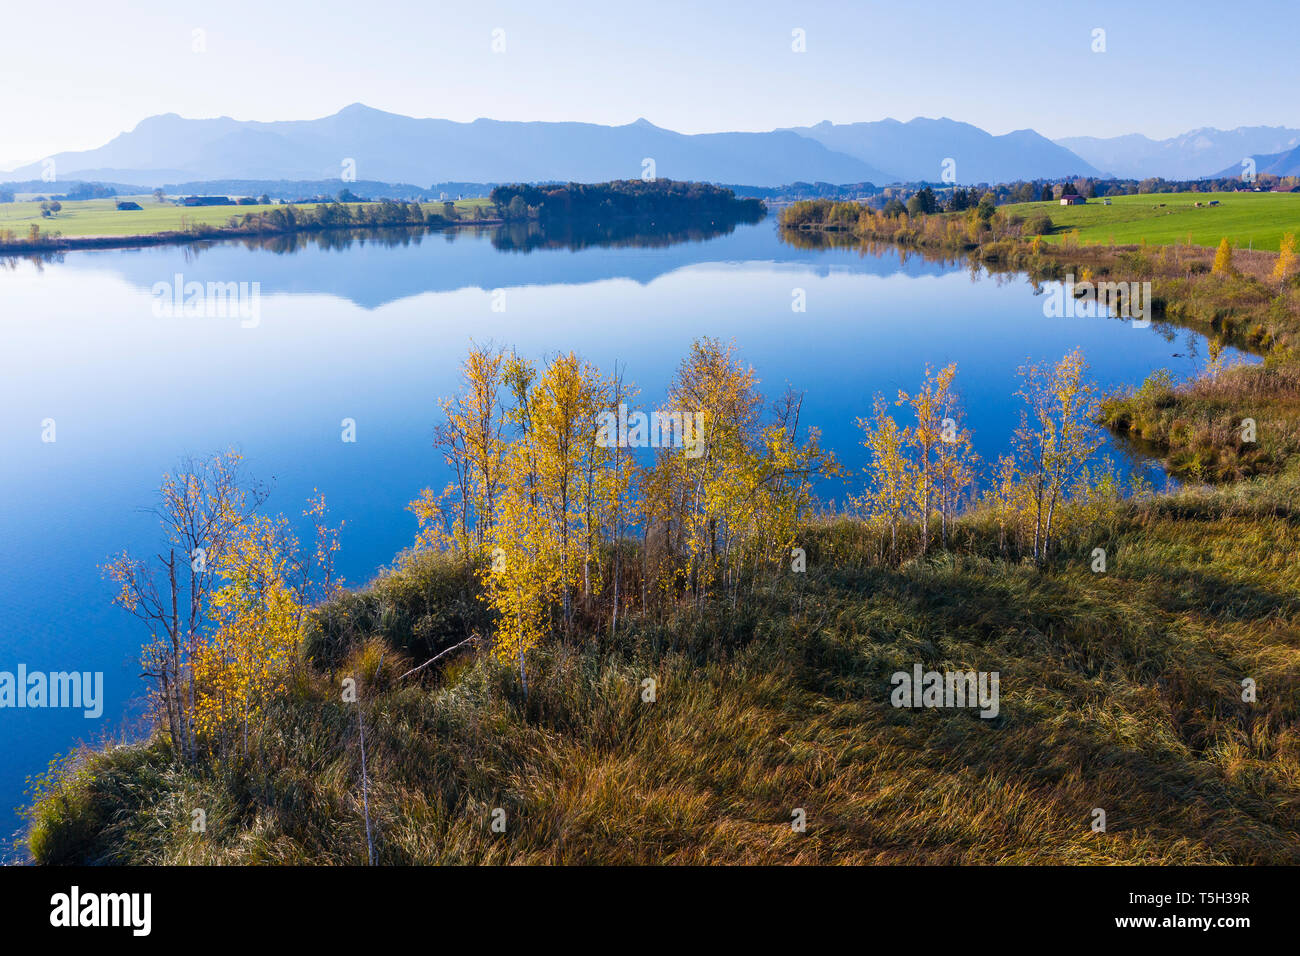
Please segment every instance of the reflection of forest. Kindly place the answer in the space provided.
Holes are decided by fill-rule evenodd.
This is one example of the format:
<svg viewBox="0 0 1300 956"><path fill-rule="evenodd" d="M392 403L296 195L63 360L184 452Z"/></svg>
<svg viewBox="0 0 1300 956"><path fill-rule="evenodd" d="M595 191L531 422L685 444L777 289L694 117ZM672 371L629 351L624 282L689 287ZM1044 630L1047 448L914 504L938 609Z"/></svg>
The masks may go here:
<svg viewBox="0 0 1300 956"><path fill-rule="evenodd" d="M764 215L760 212L728 217L687 216L651 221L634 218L619 219L606 223L551 223L543 225L534 220L508 223L500 226L407 226L321 229L263 235L202 239L179 243L196 252L221 243L237 243L248 249L289 254L313 248L329 251L343 251L357 244L374 243L386 248L407 247L420 244L429 234L437 234L440 240L451 242L463 235L489 235L495 249L503 251L528 252L537 249L567 249L575 251L591 247L638 247L655 248L702 241L732 233L738 225L758 222ZM0 264L14 265L20 258L39 262L62 262L63 250L0 258Z"/></svg>
<svg viewBox="0 0 1300 956"><path fill-rule="evenodd" d="M813 251L840 250L855 250L864 258L894 255L902 266L914 259L947 267L966 266L973 278L982 275L1000 284L1027 279L1039 292L1047 282L1060 281L1050 273L1037 273L1025 263L1013 264L994 259L982 259L976 249L964 254L956 254L950 250L901 245L893 242L861 238L846 232L787 228L779 228L776 232L783 242L794 248ZM1152 324L1155 333L1172 343L1179 328L1191 326L1164 317L1163 313ZM1130 320L1116 309L1107 307L1101 314L1105 317L1125 321ZM1189 336L1189 349L1194 352L1197 347Z"/></svg>
<svg viewBox="0 0 1300 956"><path fill-rule="evenodd" d="M312 247L327 251L343 251L357 244L371 243L386 248L407 247L420 244L425 236L432 232L444 233L449 242L459 233L466 230L478 233L484 227L459 227L448 230L432 227L410 226L392 226L298 232L264 236L243 237L238 240L245 248L284 254L297 252Z"/></svg>
<svg viewBox="0 0 1300 956"><path fill-rule="evenodd" d="M540 223L536 220L509 222L492 232L492 244L497 250L527 252L537 249L567 249L575 251L591 247L665 247L681 243L702 241L733 232L737 225L757 222L763 218L763 212L743 212L734 216L711 216L685 215L673 217L658 216L653 222L638 218L621 218L601 223L572 221Z"/></svg>
<svg viewBox="0 0 1300 956"><path fill-rule="evenodd" d="M245 237L236 240L247 248L282 253L292 253L312 247L330 251L343 250L360 243L374 243L386 248L418 245L433 232L440 240L454 241L465 234L490 236L493 247L502 251L530 251L536 249L569 249L574 251L590 247L663 247L693 241L702 241L733 232L738 224L755 222L763 217L759 214L722 219L686 216L672 221L625 219L602 224L553 223L542 225L535 220L509 223L497 226L415 227L402 226L328 230ZM207 246L211 242L195 242L195 246Z"/></svg>
<svg viewBox="0 0 1300 956"><path fill-rule="evenodd" d="M968 257L933 250L902 246L896 243L863 239L846 232L779 228L778 234L783 242L795 248L813 251L837 249L855 249L865 256L883 256L890 253L898 255L900 262L906 262L913 257L929 262L950 266L958 265L969 261Z"/></svg>

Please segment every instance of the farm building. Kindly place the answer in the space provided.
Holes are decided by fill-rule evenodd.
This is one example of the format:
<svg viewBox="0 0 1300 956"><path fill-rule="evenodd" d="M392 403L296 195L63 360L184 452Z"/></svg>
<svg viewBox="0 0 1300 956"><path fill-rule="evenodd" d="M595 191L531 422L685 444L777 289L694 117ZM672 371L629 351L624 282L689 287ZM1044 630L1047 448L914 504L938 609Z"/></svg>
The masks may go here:
<svg viewBox="0 0 1300 956"><path fill-rule="evenodd" d="M235 205L235 201L226 196L191 196L180 199L180 205L189 207L202 206Z"/></svg>
<svg viewBox="0 0 1300 956"><path fill-rule="evenodd" d="M1060 200L1060 205L1065 206L1081 204L1085 204L1086 200L1085 197L1078 195L1063 195Z"/></svg>

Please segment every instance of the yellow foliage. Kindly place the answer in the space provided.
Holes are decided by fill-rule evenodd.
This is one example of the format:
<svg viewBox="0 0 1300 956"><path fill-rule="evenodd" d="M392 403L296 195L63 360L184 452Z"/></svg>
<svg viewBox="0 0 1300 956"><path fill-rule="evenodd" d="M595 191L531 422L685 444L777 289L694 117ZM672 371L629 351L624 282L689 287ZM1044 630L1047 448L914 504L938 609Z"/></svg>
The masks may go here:
<svg viewBox="0 0 1300 956"><path fill-rule="evenodd" d="M1281 240L1279 255L1274 267L1272 275L1275 280L1284 281L1294 272L1297 259L1296 238L1295 233L1286 233Z"/></svg>
<svg viewBox="0 0 1300 956"><path fill-rule="evenodd" d="M1231 274L1235 271L1232 259L1232 250L1227 238L1223 237L1217 249L1212 268L1212 273L1224 275Z"/></svg>
<svg viewBox="0 0 1300 956"><path fill-rule="evenodd" d="M194 719L200 736L215 739L225 738L256 719L266 696L283 690L288 667L297 645L304 606L302 596L291 581L297 545L285 519L254 516L238 524L229 548L222 554L215 570L224 583L210 595L214 629L208 641L198 648L192 663L196 691Z"/></svg>

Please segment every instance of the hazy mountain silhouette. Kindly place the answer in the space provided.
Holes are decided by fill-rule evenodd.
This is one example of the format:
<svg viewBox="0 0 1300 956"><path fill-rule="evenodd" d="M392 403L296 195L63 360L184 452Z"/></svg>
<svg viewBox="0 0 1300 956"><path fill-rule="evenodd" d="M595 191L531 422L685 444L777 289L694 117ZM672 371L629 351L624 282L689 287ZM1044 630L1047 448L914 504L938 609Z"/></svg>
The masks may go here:
<svg viewBox="0 0 1300 956"><path fill-rule="evenodd" d="M1100 175L1100 171L1066 148L1028 129L996 136L970 124L947 119L916 118L905 123L894 119L838 125L827 122L791 130L821 143L828 148L897 171L904 180L943 181L944 161L952 158L957 183L1002 182L1026 179Z"/></svg>
<svg viewBox="0 0 1300 956"><path fill-rule="evenodd" d="M1246 157L1254 160L1257 174L1272 174L1280 176L1300 176L1300 145L1293 149L1270 154L1256 154ZM1240 177L1243 173L1243 162L1237 162L1215 174L1216 178Z"/></svg>
<svg viewBox="0 0 1300 956"><path fill-rule="evenodd" d="M1163 177L1169 179L1193 179L1219 176L1225 168L1232 171L1224 175L1240 175L1243 157L1281 154L1300 146L1300 130L1284 127L1239 127L1228 131L1211 128L1201 128L1164 140L1154 140L1138 133L1109 138L1067 137L1055 141L1115 176L1131 178Z"/></svg>
<svg viewBox="0 0 1300 956"><path fill-rule="evenodd" d="M828 149L814 141L790 132L683 134L660 128L644 120L615 127L573 122L509 122L481 119L468 123L406 117L354 104L329 117L303 121L251 122L224 118L195 120L169 114L151 117L98 149L54 155L58 178L107 179L150 186L186 180L223 179L303 179L340 178L347 160L355 161L355 175L362 179L421 184L448 180L513 182L550 180L594 182L641 177L644 159L653 159L657 176L672 179L774 185L800 180L889 182L897 177L860 160ZM27 179L39 175L42 165L38 163L11 172L9 179Z"/></svg>
<svg viewBox="0 0 1300 956"><path fill-rule="evenodd" d="M799 182L876 183L943 180L944 160L952 158L958 183L1106 175L1187 179L1211 176L1249 156L1279 156L1300 146L1300 130L1283 127L1245 127L1229 131L1206 128L1161 141L1138 134L1107 138L1068 137L1053 141L1028 128L995 136L973 125L945 118L815 125L763 132L677 133L641 119L619 127L573 122L455 121L411 118L355 104L320 119L261 122L230 119L187 119L171 113L151 117L97 149L53 155L57 178L108 181L151 187L193 180L341 180L348 160L357 179L391 183L597 181L640 177L645 159L653 160L657 177L769 187ZM45 167L39 162L0 175L0 181L39 179Z"/></svg>

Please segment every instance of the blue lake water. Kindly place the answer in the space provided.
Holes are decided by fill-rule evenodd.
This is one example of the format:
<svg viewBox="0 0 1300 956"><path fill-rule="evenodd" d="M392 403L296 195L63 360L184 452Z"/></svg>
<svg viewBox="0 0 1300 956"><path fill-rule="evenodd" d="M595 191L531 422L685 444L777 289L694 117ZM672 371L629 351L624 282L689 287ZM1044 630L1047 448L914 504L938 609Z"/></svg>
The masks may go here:
<svg viewBox="0 0 1300 956"><path fill-rule="evenodd" d="M24 778L76 743L120 732L139 707L142 624L110 605L112 590L99 567L122 548L146 555L159 537L156 519L147 513L162 475L182 457L237 447L252 474L274 484L268 508L295 516L315 488L326 495L333 519L346 520L339 569L352 584L362 583L412 541L416 520L404 507L424 486L442 487L447 477L431 443L438 398L456 390L459 364L470 340L508 345L536 358L571 348L607 371L618 361L641 390L640 406L653 408L693 338L706 334L734 341L773 399L788 383L807 392L802 421L822 427L824 443L855 469L864 461L854 417L870 412L873 393L915 388L926 364L958 363L958 382L978 452L987 460L1008 449L1018 416L1016 366L1082 347L1101 386L1136 384L1158 366L1185 377L1205 365L1206 343L1192 332L1136 327L1115 318L1045 318L1041 299L1024 277L998 277L894 253L797 249L781 241L772 219L713 238L664 246L501 251L486 233L426 234L395 244L369 240L283 253L232 242L67 254L53 262L10 261L0 273L0 671L103 671L104 716L87 720L80 711L0 709L0 824L6 834L19 824L7 811L21 802ZM187 281L260 282L260 321L155 316L152 288L179 274ZM1106 447L1122 470L1152 468L1111 443ZM340 441L345 417L356 421L356 443ZM792 312L794 289L805 290L806 312ZM46 419L55 420L55 442L41 441Z"/></svg>

